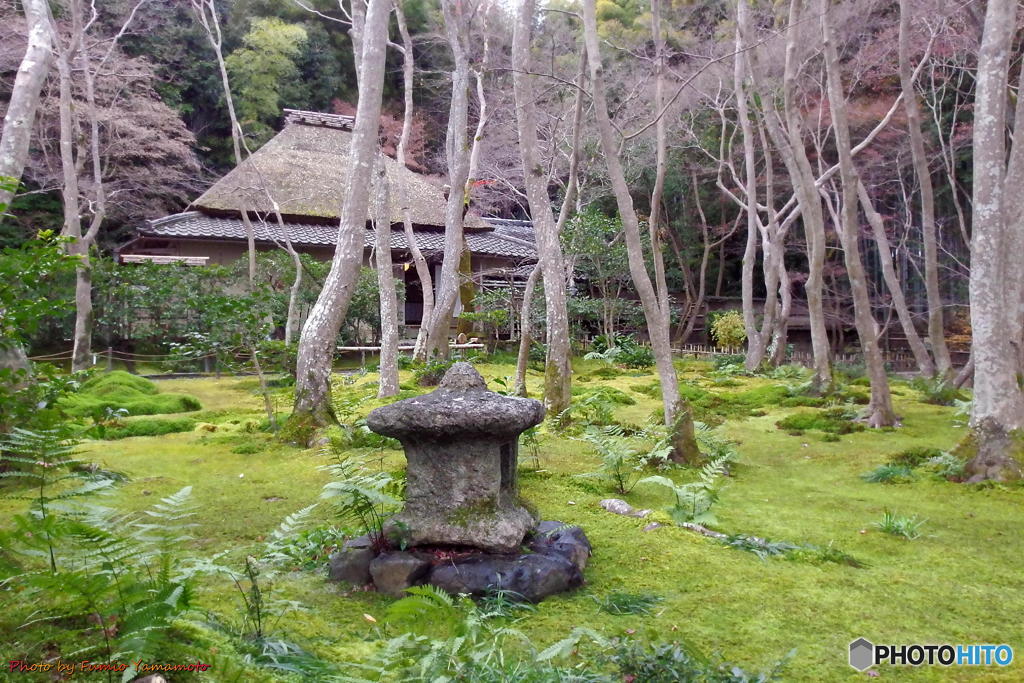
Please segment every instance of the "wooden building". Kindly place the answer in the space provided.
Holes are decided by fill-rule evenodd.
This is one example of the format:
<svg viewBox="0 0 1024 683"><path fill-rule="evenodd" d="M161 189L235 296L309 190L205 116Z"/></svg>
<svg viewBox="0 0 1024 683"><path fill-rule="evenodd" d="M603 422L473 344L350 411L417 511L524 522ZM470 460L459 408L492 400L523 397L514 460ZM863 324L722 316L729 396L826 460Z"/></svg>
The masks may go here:
<svg viewBox="0 0 1024 683"><path fill-rule="evenodd" d="M121 263L182 261L192 265L229 263L246 255L247 239L242 212L248 212L259 250L279 249L289 240L297 251L325 260L332 258L337 238L343 192L348 178L352 117L286 109L286 125L281 132L197 198L185 212L150 221L136 229L135 236L117 251ZM408 206L418 246L431 265L437 282L443 251L446 202L444 189L439 183L384 156L388 190L392 256L397 276L405 282L406 302L400 314L402 324L413 327L421 322L423 296L403 230L403 209ZM465 245L471 255L472 278L479 284L514 283L527 277L529 268L537 260L533 230L529 222L483 218L470 209L464 217ZM376 239L368 220L364 241L364 263L368 263ZM286 233L279 227L274 209L276 202Z"/></svg>

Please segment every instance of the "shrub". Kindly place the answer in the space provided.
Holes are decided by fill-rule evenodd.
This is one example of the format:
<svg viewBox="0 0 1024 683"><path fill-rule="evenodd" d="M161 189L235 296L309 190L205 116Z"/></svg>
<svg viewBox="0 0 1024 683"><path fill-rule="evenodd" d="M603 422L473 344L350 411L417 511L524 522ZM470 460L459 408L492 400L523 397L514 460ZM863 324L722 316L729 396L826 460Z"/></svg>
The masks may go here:
<svg viewBox="0 0 1024 683"><path fill-rule="evenodd" d="M603 360L609 363L633 369L642 369L652 366L655 362L652 350L648 347L640 345L636 340L629 336L623 335L616 335L611 340L603 335L595 339L594 350L584 357L589 360Z"/></svg>
<svg viewBox="0 0 1024 683"><path fill-rule="evenodd" d="M929 459L927 463L928 468L938 476L945 479L953 481L960 481L963 479L966 462L951 453L943 452L938 455Z"/></svg>
<svg viewBox="0 0 1024 683"><path fill-rule="evenodd" d="M635 344L635 341L628 335L620 334L608 335L602 334L594 337L591 343L592 350L598 353L602 354L612 347L624 345Z"/></svg>
<svg viewBox="0 0 1024 683"><path fill-rule="evenodd" d="M620 346L617 355L616 362L628 368L635 369L644 369L653 366L655 362L652 350L648 347L638 345L634 345L628 346Z"/></svg>
<svg viewBox="0 0 1024 683"><path fill-rule="evenodd" d="M742 314L736 310L730 310L713 317L710 328L711 336L719 347L730 349L739 349L747 339Z"/></svg>
<svg viewBox="0 0 1024 683"><path fill-rule="evenodd" d="M729 355L722 355L714 357L714 374L727 377L730 376L743 375L747 374L745 367L745 357L741 355L731 354Z"/></svg>
<svg viewBox="0 0 1024 683"><path fill-rule="evenodd" d="M433 359L415 369L413 374L415 382L420 386L437 386L449 368L454 364L454 360Z"/></svg>
<svg viewBox="0 0 1024 683"><path fill-rule="evenodd" d="M963 394L951 381L937 376L932 378L916 378L910 383L910 387L922 393L924 402L937 405L952 406L958 401L966 400Z"/></svg>
<svg viewBox="0 0 1024 683"><path fill-rule="evenodd" d="M173 433L192 431L196 425L196 420L189 418L181 418L161 419L146 418L126 421L121 425L107 428L103 436L104 440L115 440L132 437L147 436L158 436Z"/></svg>

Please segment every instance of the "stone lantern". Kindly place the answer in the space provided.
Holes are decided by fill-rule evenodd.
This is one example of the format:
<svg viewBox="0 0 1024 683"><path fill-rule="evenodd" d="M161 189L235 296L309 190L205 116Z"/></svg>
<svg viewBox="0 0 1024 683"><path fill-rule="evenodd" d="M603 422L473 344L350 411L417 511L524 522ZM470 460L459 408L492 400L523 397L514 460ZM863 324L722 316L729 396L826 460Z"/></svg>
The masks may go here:
<svg viewBox="0 0 1024 683"><path fill-rule="evenodd" d="M492 552L510 552L518 549L537 521L519 500L517 478L518 436L525 430L540 423L544 417L544 406L537 400L505 396L489 391L481 375L469 363L454 363L434 392L375 409L367 418L367 425L374 432L400 440L408 460L405 508L393 520L392 526L404 533L409 546L440 545L469 546Z"/></svg>

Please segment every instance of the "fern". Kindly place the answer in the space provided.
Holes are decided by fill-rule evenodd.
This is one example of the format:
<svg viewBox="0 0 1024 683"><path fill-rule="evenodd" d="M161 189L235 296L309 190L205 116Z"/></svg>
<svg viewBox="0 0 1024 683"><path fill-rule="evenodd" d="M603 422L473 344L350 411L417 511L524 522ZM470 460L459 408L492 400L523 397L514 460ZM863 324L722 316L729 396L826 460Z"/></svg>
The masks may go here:
<svg viewBox="0 0 1024 683"><path fill-rule="evenodd" d="M383 527L390 509L398 505L398 501L386 491L393 486L392 476L384 472L372 472L365 464L365 460L362 456L350 455L346 457L339 456L335 462L319 468L328 472L335 479L324 486L321 497L332 501L340 517L344 520L357 523L368 536L376 549L383 550L387 545Z"/></svg>
<svg viewBox="0 0 1024 683"><path fill-rule="evenodd" d="M720 457L706 463L700 470L696 481L683 484L678 484L668 477L662 476L652 476L639 480L638 484L654 484L670 489L676 502L668 509L668 513L677 524L692 523L707 525L713 525L717 522L710 509L718 499L718 487L720 478L729 474L726 466L729 461L729 457Z"/></svg>

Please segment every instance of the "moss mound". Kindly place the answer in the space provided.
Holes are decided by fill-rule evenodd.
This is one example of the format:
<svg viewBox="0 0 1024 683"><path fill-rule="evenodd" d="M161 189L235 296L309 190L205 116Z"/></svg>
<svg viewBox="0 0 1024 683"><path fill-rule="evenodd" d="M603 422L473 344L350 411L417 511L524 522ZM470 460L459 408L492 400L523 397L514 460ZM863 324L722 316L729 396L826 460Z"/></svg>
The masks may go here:
<svg viewBox="0 0 1024 683"><path fill-rule="evenodd" d="M842 408L834 408L828 410L796 413L776 422L777 427L792 434L797 435L809 430L816 430L831 434L847 434L864 430L865 426L852 420L852 415Z"/></svg>
<svg viewBox="0 0 1024 683"><path fill-rule="evenodd" d="M636 400L623 391L611 386L585 387L577 387L572 387L572 395L579 397L588 397L593 396L597 397L601 400L620 405L632 405L636 404Z"/></svg>
<svg viewBox="0 0 1024 683"><path fill-rule="evenodd" d="M64 399L60 406L72 417L102 416L106 411L125 410L131 416L187 412L202 409L199 400L188 394L161 393L154 382L122 371L115 371L91 379L83 384L79 392Z"/></svg>
<svg viewBox="0 0 1024 683"><path fill-rule="evenodd" d="M121 393L125 390L130 390L141 394L152 395L158 394L159 390L155 383L148 379L119 370L96 376L83 383L80 393L96 396L104 396Z"/></svg>
<svg viewBox="0 0 1024 683"><path fill-rule="evenodd" d="M180 418L162 419L144 418L127 422L123 426L108 428L102 437L106 440L117 440L125 438L140 436L158 436L172 433L192 431L197 423L193 418Z"/></svg>

